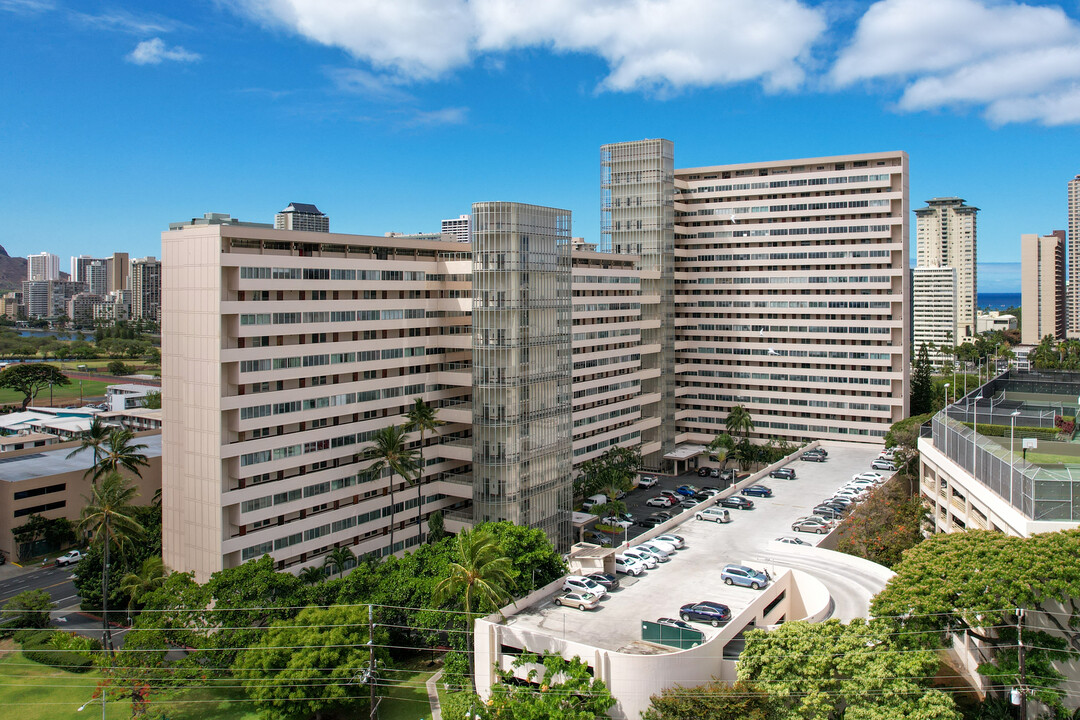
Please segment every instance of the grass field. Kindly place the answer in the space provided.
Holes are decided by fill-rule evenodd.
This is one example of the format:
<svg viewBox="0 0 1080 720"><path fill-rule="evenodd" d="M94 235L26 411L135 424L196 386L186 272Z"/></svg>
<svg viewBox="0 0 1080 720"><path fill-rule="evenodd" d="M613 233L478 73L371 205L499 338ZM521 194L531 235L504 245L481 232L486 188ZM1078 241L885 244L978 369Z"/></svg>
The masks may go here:
<svg viewBox="0 0 1080 720"><path fill-rule="evenodd" d="M78 403L80 396L80 384L78 380L73 380L69 386L57 386L53 388L52 393L53 403L57 406L64 406ZM111 382L83 380L81 392L84 399L105 397L106 386L116 383ZM20 393L6 389L0 389L0 405L21 404L24 396ZM39 393L33 404L48 406L51 397L47 388Z"/></svg>
<svg viewBox="0 0 1080 720"><path fill-rule="evenodd" d="M379 705L379 720L415 720L428 719L432 716L424 682L439 669L428 665L428 655L417 655L412 661L398 664L398 669L407 670L411 672L392 672L387 674L398 684L387 688L386 695Z"/></svg>

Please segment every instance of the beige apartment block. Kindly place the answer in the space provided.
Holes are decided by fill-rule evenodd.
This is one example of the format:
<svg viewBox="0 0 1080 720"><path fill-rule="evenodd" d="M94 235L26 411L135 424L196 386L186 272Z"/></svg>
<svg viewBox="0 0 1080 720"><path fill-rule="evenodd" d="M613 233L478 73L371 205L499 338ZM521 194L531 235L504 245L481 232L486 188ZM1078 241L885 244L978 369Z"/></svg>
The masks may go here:
<svg viewBox="0 0 1080 720"><path fill-rule="evenodd" d="M1066 299L1065 292L1066 234L1064 230L1057 230L1045 236L1027 234L1021 235L1021 289L1022 293L1021 312L1021 342L1027 345L1035 345L1048 335L1058 339L1064 339L1066 334Z"/></svg>
<svg viewBox="0 0 1080 720"><path fill-rule="evenodd" d="M422 498L424 522L429 512L469 505L471 486L440 478L466 472L471 461L471 257L460 246L439 242L279 230L219 224L183 227L162 234L163 258L164 560L174 570L193 570L200 581L217 571L269 553L283 570L321 564L326 551L343 544L359 555L398 552L418 542L417 505ZM413 484L398 476L367 479L361 456L377 429L400 422L416 396L435 406L445 424L426 436L424 483Z"/></svg>
<svg viewBox="0 0 1080 720"><path fill-rule="evenodd" d="M158 322L161 303L161 276L162 266L160 261L153 256L131 260L129 278L132 306L132 317L137 320L147 320Z"/></svg>
<svg viewBox="0 0 1080 720"><path fill-rule="evenodd" d="M939 197L927 201L927 207L915 210L916 217L917 267L951 267L956 270L957 282L957 327L954 334L957 343L976 335L977 301L977 218L978 208L966 205L962 198L952 197Z"/></svg>
<svg viewBox="0 0 1080 720"><path fill-rule="evenodd" d="M728 411L738 403L751 413L758 437L839 439L880 443L891 424L905 417L910 361L908 303L908 157L902 151L679 169L675 171L674 277L676 409L677 441L706 443L724 430Z"/></svg>
<svg viewBox="0 0 1080 720"><path fill-rule="evenodd" d="M1067 183L1068 275L1069 290L1068 303L1068 337L1080 337L1080 173Z"/></svg>
<svg viewBox="0 0 1080 720"><path fill-rule="evenodd" d="M911 288L913 353L917 356L922 346L926 345L929 357L934 364L939 365L949 360L951 355L940 351L943 346L956 346L957 310L957 273L952 267L917 267L912 270L912 281Z"/></svg>

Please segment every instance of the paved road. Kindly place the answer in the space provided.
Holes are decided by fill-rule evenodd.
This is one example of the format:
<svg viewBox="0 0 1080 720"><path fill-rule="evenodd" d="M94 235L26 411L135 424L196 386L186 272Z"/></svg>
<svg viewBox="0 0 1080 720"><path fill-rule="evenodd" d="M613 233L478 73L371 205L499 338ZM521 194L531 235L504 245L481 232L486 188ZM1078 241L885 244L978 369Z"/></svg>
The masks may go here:
<svg viewBox="0 0 1080 720"><path fill-rule="evenodd" d="M4 566L6 570L0 580L0 606L16 595L27 590L46 590L59 609L76 608L80 601L73 583L74 566L57 567L53 566L20 569L13 567Z"/></svg>

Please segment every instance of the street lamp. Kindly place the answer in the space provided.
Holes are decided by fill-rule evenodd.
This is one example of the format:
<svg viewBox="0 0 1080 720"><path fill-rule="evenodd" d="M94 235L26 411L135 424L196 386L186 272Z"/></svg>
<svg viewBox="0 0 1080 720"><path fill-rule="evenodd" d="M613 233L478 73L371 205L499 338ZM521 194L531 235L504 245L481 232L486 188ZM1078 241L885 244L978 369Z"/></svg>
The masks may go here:
<svg viewBox="0 0 1080 720"><path fill-rule="evenodd" d="M945 383L944 387L946 395L946 404L944 410L944 422L943 422L945 438L945 453L948 458L948 440L949 428L948 424L949 412L949 395L950 383Z"/></svg>
<svg viewBox="0 0 1080 720"><path fill-rule="evenodd" d="M102 687L101 701L102 705L102 719L105 720L106 714L106 689L104 685ZM77 708L77 712L83 711L86 707L96 701L93 698Z"/></svg>
<svg viewBox="0 0 1080 720"><path fill-rule="evenodd" d="M1014 438L1016 417L1020 415L1021 411L1017 408L1010 416L1011 421L1010 438L1010 501L1011 499L1013 476L1015 472L1014 465L1014 459L1015 451L1014 446L1015 442Z"/></svg>
<svg viewBox="0 0 1080 720"><path fill-rule="evenodd" d="M983 397L981 393L971 399L974 401L975 405L973 420L973 479L977 480L977 415L978 409L977 404Z"/></svg>

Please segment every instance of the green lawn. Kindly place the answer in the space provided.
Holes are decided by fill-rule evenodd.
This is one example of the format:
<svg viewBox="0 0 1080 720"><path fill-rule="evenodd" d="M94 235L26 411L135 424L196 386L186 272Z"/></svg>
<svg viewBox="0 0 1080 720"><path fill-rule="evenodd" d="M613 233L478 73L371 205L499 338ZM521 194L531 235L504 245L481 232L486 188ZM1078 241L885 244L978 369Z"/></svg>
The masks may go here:
<svg viewBox="0 0 1080 720"><path fill-rule="evenodd" d="M398 683L388 688L379 706L379 720L412 720L431 719L430 707L424 683L438 668L429 668L427 654L420 654L412 662L398 663L398 669L410 670L412 672L387 672L387 677Z"/></svg>
<svg viewBox="0 0 1080 720"><path fill-rule="evenodd" d="M53 403L58 406L77 404L80 397L80 381L73 380L69 386L57 386L53 388L52 393ZM82 380L82 398L100 398L105 396L106 387L116 383L112 381L107 382L92 380ZM21 404L24 396L20 393L7 389L0 389L0 405ZM49 389L45 389L39 393L33 404L38 404L48 406L50 399Z"/></svg>
<svg viewBox="0 0 1080 720"><path fill-rule="evenodd" d="M96 700L81 713L77 711L78 707L92 698L101 674L97 671L81 674L71 673L27 660L20 652L9 652L17 646L10 640L0 642L0 705L4 717L20 720L87 720L100 716L101 706ZM153 703L164 702L169 707L169 720L258 720L258 715L240 688L216 689L176 690L150 697ZM106 720L128 720L131 716L131 703L127 700L107 703Z"/></svg>

